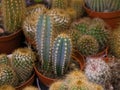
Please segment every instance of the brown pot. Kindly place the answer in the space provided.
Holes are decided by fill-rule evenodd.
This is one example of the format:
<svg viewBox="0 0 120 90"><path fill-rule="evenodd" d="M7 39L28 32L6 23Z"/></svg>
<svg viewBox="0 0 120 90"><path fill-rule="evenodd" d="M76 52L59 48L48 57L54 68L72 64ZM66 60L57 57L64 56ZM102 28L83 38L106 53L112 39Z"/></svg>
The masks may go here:
<svg viewBox="0 0 120 90"><path fill-rule="evenodd" d="M102 18L112 29L117 28L120 22L120 10L111 12L97 12L90 9L86 7L85 3L84 6L83 6L87 14L92 18L99 17L97 18Z"/></svg>
<svg viewBox="0 0 120 90"><path fill-rule="evenodd" d="M0 37L0 53L3 53L10 54L16 49L21 46L22 41L24 40L24 36L22 30L18 30L18 31L14 33L7 36L4 36Z"/></svg>
<svg viewBox="0 0 120 90"><path fill-rule="evenodd" d="M40 73L34 65L34 67L36 74L41 82L46 86L48 87L53 83L58 80L56 79L49 78ZM84 59L80 54L78 55L77 53L78 57L72 55L72 58L79 62L80 66L80 69L83 70L85 64Z"/></svg>
<svg viewBox="0 0 120 90"><path fill-rule="evenodd" d="M16 90L21 90L27 86L32 85L34 81L35 76L35 72L30 78L30 79L23 83L19 86L15 87Z"/></svg>

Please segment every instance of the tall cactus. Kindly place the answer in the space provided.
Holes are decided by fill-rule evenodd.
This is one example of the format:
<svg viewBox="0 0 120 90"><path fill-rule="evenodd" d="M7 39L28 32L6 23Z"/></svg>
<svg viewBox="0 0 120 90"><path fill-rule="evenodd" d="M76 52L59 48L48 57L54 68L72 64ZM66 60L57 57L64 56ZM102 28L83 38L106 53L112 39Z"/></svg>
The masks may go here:
<svg viewBox="0 0 120 90"><path fill-rule="evenodd" d="M53 31L52 21L50 17L46 15L40 15L40 17L38 21L37 29L35 37L36 41L37 48L39 56L40 56L40 60L42 61L42 69L46 71L50 68L49 67L51 60L51 53L52 39L52 29Z"/></svg>
<svg viewBox="0 0 120 90"><path fill-rule="evenodd" d="M70 58L72 49L71 50L72 44L71 46L71 41L68 36L64 34L61 34L55 39L52 52L52 58L53 70L56 75L59 76L64 74L68 68L70 62Z"/></svg>
<svg viewBox="0 0 120 90"><path fill-rule="evenodd" d="M12 33L16 31L17 29L18 31L20 27L21 28L23 20L25 16L25 9L26 11L25 4L25 0L2 0L1 4L2 2L2 10L3 18L4 26L5 30L9 32L10 33Z"/></svg>

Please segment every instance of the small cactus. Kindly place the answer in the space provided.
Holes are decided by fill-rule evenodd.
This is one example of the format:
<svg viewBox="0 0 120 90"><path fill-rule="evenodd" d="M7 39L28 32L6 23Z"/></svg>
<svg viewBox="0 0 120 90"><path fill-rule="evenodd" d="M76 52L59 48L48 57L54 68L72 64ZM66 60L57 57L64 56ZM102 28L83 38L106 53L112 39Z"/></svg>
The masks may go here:
<svg viewBox="0 0 120 90"><path fill-rule="evenodd" d="M26 87L21 90L38 90L38 88L34 86L26 86Z"/></svg>
<svg viewBox="0 0 120 90"><path fill-rule="evenodd" d="M65 34L61 34L55 39L52 52L52 57L53 69L54 73L58 76L65 74L65 73L68 69L69 63L70 65L70 60L72 49L71 41L69 37Z"/></svg>
<svg viewBox="0 0 120 90"><path fill-rule="evenodd" d="M93 55L95 55L99 50L99 44L95 38L89 35L84 35L80 37L78 41L78 48L81 53L86 56Z"/></svg>
<svg viewBox="0 0 120 90"><path fill-rule="evenodd" d="M9 85L2 85L0 88L0 90L15 90L15 88L13 86Z"/></svg>
<svg viewBox="0 0 120 90"><path fill-rule="evenodd" d="M9 64L9 59L6 54L0 54L0 64Z"/></svg>

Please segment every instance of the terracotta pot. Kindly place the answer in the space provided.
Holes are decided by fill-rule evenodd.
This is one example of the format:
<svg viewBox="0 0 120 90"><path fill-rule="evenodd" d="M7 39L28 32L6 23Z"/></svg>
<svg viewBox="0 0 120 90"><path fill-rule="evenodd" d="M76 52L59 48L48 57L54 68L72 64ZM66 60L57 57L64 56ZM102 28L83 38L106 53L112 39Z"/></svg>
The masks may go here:
<svg viewBox="0 0 120 90"><path fill-rule="evenodd" d="M120 10L111 12L97 12L90 9L86 7L85 3L84 6L83 6L87 14L92 18L98 17L103 19L112 29L117 28L120 22Z"/></svg>
<svg viewBox="0 0 120 90"><path fill-rule="evenodd" d="M24 36L22 30L18 30L18 31L14 33L7 36L4 36L0 37L0 53L4 53L9 54L11 53L16 49L21 46L22 41L24 41Z"/></svg>
<svg viewBox="0 0 120 90"><path fill-rule="evenodd" d="M35 76L35 72L30 78L30 79L20 85L20 86L14 88L17 90L21 90L27 86L32 85L34 81Z"/></svg>
<svg viewBox="0 0 120 90"><path fill-rule="evenodd" d="M56 79L49 78L40 73L34 65L34 67L36 74L41 82L46 86L48 87L53 83L58 80ZM84 59L79 53L78 55L77 53L75 57L73 54L72 57L72 58L79 62L80 66L80 69L83 70L85 64ZM77 57L76 58L77 55L79 56Z"/></svg>

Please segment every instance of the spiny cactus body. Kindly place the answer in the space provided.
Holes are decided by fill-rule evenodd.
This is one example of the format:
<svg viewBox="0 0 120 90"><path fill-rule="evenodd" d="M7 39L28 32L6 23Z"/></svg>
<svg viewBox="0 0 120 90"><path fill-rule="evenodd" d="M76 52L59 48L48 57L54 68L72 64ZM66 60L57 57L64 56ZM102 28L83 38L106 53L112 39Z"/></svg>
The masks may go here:
<svg viewBox="0 0 120 90"><path fill-rule="evenodd" d="M95 57L91 58L93 57L89 57L85 60L87 60L87 63L85 69L85 73L88 79L93 82L99 84L103 85L104 87L105 85L105 84L109 82L111 79L111 74L110 67L104 62L102 58L98 57Z"/></svg>
<svg viewBox="0 0 120 90"><path fill-rule="evenodd" d="M1 64L0 67L0 86L5 85L10 85L14 86L18 84L18 80L17 79L16 74L13 69L9 66L4 64Z"/></svg>
<svg viewBox="0 0 120 90"><path fill-rule="evenodd" d="M0 90L15 90L15 88L13 86L9 85L2 85L0 88Z"/></svg>
<svg viewBox="0 0 120 90"><path fill-rule="evenodd" d="M52 20L49 16L45 15L40 15L40 17L38 21L37 27L36 36L35 35L36 42L38 53L40 57L40 62L42 62L42 65L41 66L43 70L48 71L50 68L49 67L51 60L51 54L52 40L53 27Z"/></svg>
<svg viewBox="0 0 120 90"><path fill-rule="evenodd" d="M26 10L25 6L26 8L25 4L25 0L2 0L1 4L2 2L2 10L3 18L4 26L5 30L9 32L10 33L16 32L15 31L20 29L22 25L23 21L25 17L25 10Z"/></svg>
<svg viewBox="0 0 120 90"><path fill-rule="evenodd" d="M9 64L9 60L6 54L0 54L0 64Z"/></svg>
<svg viewBox="0 0 120 90"><path fill-rule="evenodd" d="M12 64L12 66L17 74L18 78L19 78L20 82L23 82L29 79L33 73L33 67L35 59L35 56L31 49L25 48L20 48L18 49L13 52L11 64Z"/></svg>
<svg viewBox="0 0 120 90"><path fill-rule="evenodd" d="M68 6L68 0L52 0L52 8L53 8L66 9Z"/></svg>
<svg viewBox="0 0 120 90"><path fill-rule="evenodd" d="M70 61L71 54L72 48L71 41L69 37L65 34L61 34L55 39L52 52L52 57L53 69L54 73L58 76L65 74L66 70L67 71Z"/></svg>

